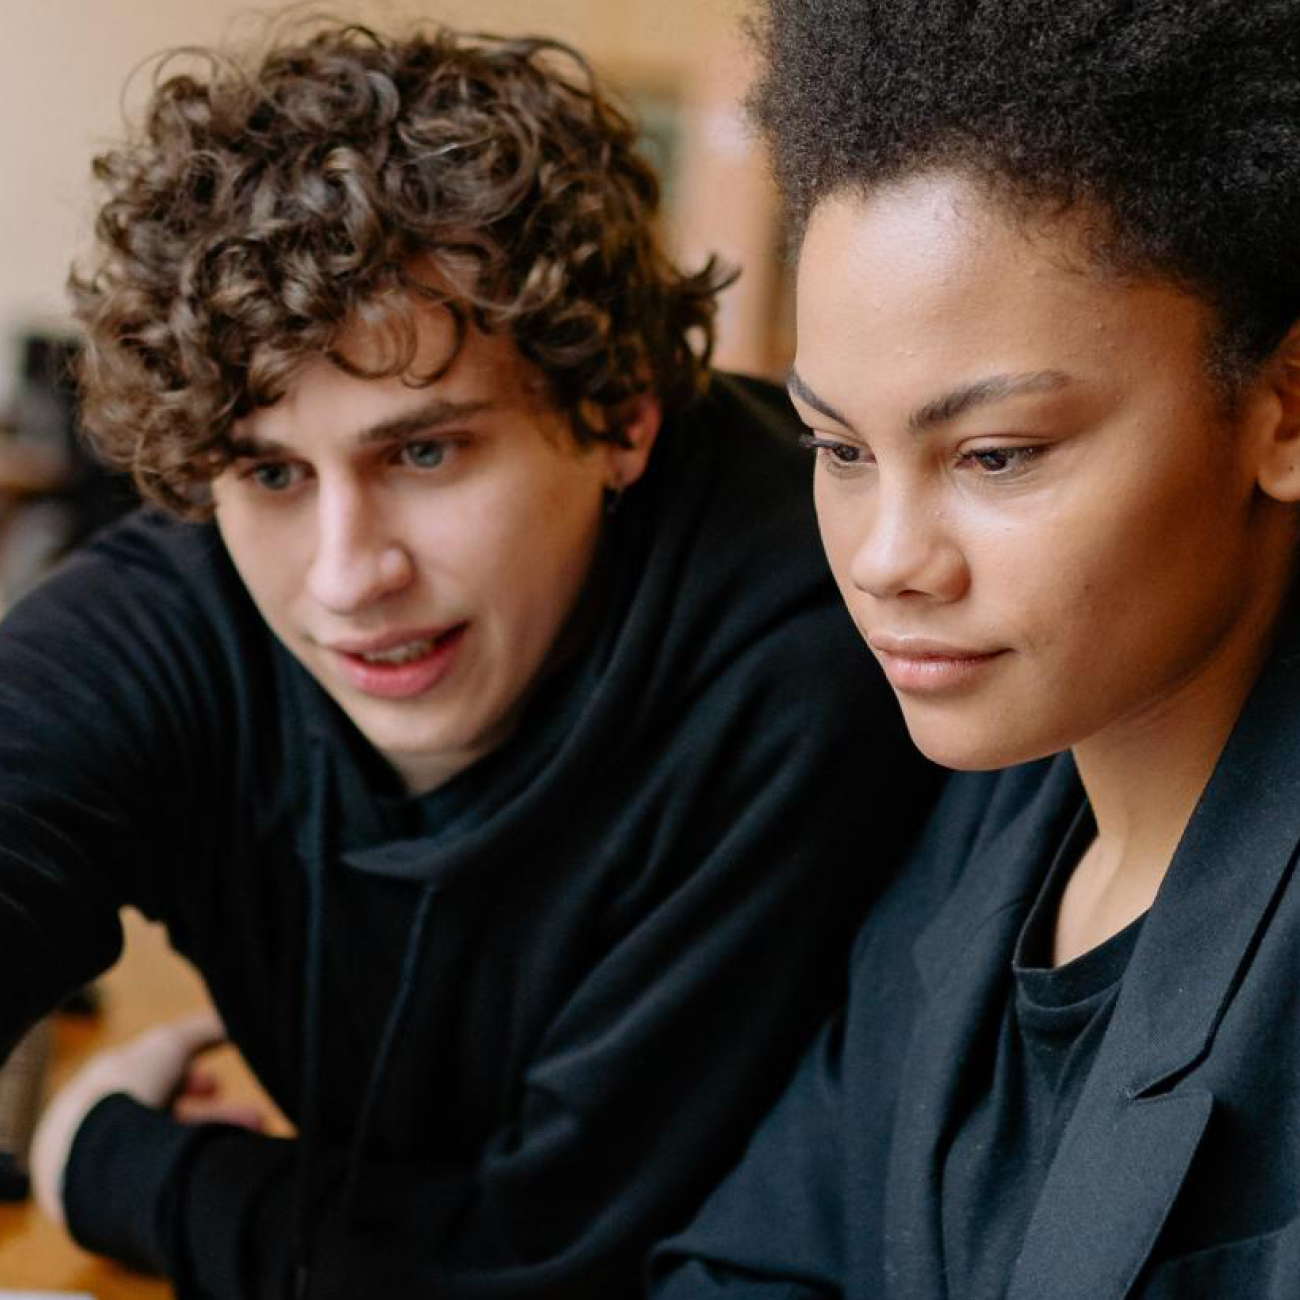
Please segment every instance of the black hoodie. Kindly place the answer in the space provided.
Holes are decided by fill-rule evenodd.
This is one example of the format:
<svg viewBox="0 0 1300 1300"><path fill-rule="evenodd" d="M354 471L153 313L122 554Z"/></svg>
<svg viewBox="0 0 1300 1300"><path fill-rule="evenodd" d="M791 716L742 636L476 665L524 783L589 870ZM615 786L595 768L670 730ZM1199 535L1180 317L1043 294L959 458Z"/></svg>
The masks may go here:
<svg viewBox="0 0 1300 1300"><path fill-rule="evenodd" d="M931 779L905 742L892 701L834 594L814 532L807 460L793 447L782 398L763 386L716 379L709 396L663 430L647 471L611 520L565 656L536 688L513 740L442 788L414 799L259 619L212 528L142 515L97 542L0 625L0 961L5 962L1 1042L115 958L124 902L166 922L173 942L201 971L233 1039L300 1134L290 1141L216 1125L186 1126L118 1095L100 1103L77 1134L64 1188L70 1227L82 1244L170 1275L182 1297L493 1297L613 1300L637 1294L647 1244L682 1222L727 1166L838 993L846 942L927 796Z"/></svg>

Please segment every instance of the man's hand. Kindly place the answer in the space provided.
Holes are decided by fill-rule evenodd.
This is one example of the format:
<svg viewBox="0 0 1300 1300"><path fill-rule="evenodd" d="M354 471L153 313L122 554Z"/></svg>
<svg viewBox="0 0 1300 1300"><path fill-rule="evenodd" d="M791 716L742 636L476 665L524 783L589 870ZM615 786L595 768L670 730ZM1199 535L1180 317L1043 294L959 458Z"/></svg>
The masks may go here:
<svg viewBox="0 0 1300 1300"><path fill-rule="evenodd" d="M191 1067L195 1055L226 1039L225 1029L214 1012L204 1011L155 1027L122 1045L96 1054L53 1098L42 1115L28 1155L33 1194L43 1211L61 1225L65 1222L62 1201L63 1176L77 1130L91 1109L104 1097L120 1091L151 1107L173 1109L180 1118L193 1122L216 1120L258 1129L264 1120L256 1106L223 1104L217 1097L217 1085L209 1074Z"/></svg>

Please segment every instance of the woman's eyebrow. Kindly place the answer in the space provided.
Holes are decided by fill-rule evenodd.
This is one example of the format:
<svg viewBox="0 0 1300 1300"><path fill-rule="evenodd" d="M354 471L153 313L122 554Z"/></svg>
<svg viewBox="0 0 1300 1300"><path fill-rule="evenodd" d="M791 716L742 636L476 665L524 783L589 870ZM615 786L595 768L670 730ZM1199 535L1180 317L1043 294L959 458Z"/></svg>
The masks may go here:
<svg viewBox="0 0 1300 1300"><path fill-rule="evenodd" d="M915 410L908 418L908 429L914 433L922 433L938 425L946 423L975 408L1023 394L1053 391L1074 382L1065 372L1050 369L1033 372L997 374L959 386Z"/></svg>
<svg viewBox="0 0 1300 1300"><path fill-rule="evenodd" d="M801 377L792 364L787 375L786 386L791 396L796 397L805 404L846 428L852 427L848 420L816 394Z"/></svg>
<svg viewBox="0 0 1300 1300"><path fill-rule="evenodd" d="M919 434L956 418L972 409L1018 395L1052 391L1071 384L1073 380L1063 371L1049 369L1031 372L997 374L961 385L919 407L908 416L907 427L911 432ZM787 387L791 395L847 429L853 429L852 423L830 404L818 396L792 366L787 375Z"/></svg>

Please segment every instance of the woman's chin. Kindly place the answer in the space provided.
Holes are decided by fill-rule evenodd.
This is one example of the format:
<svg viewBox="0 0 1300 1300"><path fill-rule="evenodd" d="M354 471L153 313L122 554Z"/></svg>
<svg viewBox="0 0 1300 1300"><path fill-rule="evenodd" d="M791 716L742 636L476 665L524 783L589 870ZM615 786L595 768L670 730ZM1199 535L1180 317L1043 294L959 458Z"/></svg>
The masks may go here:
<svg viewBox="0 0 1300 1300"><path fill-rule="evenodd" d="M1048 744L1039 737L1037 744L1032 737L1016 735L1004 730L934 725L932 720L915 720L904 707L904 715L912 741L927 758L938 765L958 771L983 771L999 769L1043 758L1060 751L1062 747Z"/></svg>

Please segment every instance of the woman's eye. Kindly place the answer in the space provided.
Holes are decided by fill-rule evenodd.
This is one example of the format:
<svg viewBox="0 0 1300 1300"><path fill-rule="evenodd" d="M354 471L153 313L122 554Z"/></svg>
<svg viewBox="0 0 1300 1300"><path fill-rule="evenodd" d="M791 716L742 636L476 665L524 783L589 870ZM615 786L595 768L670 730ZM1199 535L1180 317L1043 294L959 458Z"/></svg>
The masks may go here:
<svg viewBox="0 0 1300 1300"><path fill-rule="evenodd" d="M862 466L869 463L869 454L866 449L854 444L805 433L799 439L802 446L815 450L828 466L833 469L845 469Z"/></svg>
<svg viewBox="0 0 1300 1300"><path fill-rule="evenodd" d="M985 475L990 477L1007 476L1026 468L1042 451L1042 447L1025 445L1014 447L998 447L974 450L962 453L959 460L976 468Z"/></svg>
<svg viewBox="0 0 1300 1300"><path fill-rule="evenodd" d="M434 469L442 465L447 458L448 446L444 441L434 440L420 440L405 444L402 449L402 459L411 467L422 470Z"/></svg>

